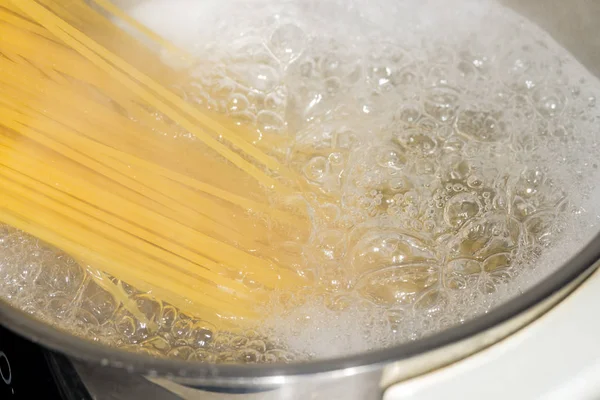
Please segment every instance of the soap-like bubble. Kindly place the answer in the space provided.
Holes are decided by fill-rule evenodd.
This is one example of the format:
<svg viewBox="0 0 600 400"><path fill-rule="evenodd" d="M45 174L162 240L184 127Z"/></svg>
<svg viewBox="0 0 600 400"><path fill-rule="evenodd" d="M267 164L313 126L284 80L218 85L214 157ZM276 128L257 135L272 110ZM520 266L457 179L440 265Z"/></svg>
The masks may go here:
<svg viewBox="0 0 600 400"><path fill-rule="evenodd" d="M272 34L270 40L270 48L274 55L281 61L285 63L288 63L293 61L301 55L306 45L306 36L300 27L290 23L279 26Z"/></svg>

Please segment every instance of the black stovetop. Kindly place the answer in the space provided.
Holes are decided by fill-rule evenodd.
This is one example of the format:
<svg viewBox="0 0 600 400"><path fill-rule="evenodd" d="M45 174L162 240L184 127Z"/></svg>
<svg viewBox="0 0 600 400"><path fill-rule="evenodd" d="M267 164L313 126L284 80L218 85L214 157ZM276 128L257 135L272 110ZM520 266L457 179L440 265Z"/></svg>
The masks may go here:
<svg viewBox="0 0 600 400"><path fill-rule="evenodd" d="M91 399L71 364L67 359L25 339L0 326L0 399L15 400L45 399L50 400L87 400Z"/></svg>

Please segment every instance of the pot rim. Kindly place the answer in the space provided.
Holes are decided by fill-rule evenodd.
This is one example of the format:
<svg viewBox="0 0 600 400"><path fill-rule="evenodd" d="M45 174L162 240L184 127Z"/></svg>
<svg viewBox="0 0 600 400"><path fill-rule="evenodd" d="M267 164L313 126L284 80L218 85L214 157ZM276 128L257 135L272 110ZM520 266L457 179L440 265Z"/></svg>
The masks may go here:
<svg viewBox="0 0 600 400"><path fill-rule="evenodd" d="M582 250L554 272L521 294L486 313L457 326L418 340L383 349L332 358L299 363L254 364L250 365L211 364L172 359L163 359L118 349L75 336L48 324L10 305L4 301L0 301L0 322L8 328L44 346L78 360L124 369L131 373L153 376L162 376L202 382L235 380L269 381L273 383L283 383L286 377L301 376L351 369L355 370L407 359L459 342L509 320L548 298L589 269L600 259L600 234L597 234Z"/></svg>

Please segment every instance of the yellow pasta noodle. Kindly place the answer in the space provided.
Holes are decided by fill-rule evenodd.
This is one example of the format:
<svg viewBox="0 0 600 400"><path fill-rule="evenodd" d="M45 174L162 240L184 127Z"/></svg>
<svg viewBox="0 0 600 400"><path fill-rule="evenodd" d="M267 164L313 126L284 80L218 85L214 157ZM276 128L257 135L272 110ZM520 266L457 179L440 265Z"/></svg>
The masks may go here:
<svg viewBox="0 0 600 400"><path fill-rule="evenodd" d="M0 188L0 220L63 250L98 273L93 275L99 285L121 301L125 307L131 307L123 290L107 277L114 277L219 327L256 317L256 305L265 301L271 289L292 290L308 283L298 273L287 267L293 258L276 245L309 234L309 225L303 212L274 204L272 199L284 198L302 189L303 185L291 170L251 142L252 134L220 116L204 112L180 98L171 87L186 80L186 72L161 64L155 55L93 8L81 2L67 8L53 0L1 0L0 5ZM132 19L107 0L95 0L96 7L130 25L167 50L189 59L187 55ZM184 142L172 138L186 131L197 139ZM121 37L124 51L118 55L111 40ZM94 39L103 29L107 40ZM87 23L90 34L78 29Z"/></svg>

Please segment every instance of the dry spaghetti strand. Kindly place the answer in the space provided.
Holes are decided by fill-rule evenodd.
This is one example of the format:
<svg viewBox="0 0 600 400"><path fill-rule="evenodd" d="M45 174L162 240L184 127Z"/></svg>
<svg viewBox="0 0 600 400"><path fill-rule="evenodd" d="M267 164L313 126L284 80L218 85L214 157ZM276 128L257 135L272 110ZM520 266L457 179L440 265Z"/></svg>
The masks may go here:
<svg viewBox="0 0 600 400"><path fill-rule="evenodd" d="M93 276L100 285L129 307L125 293L107 276L111 276L218 326L257 317L255 308L275 289L291 290L305 284L304 279L286 266L294 261L272 244L286 241L287 232L301 237L308 226L305 216L289 211L274 209L262 189L251 181L275 190L275 195L284 197L296 191L298 180L291 171L248 141L248 135L221 117L202 113L168 89L186 75L156 62L157 58L129 35L110 24L106 18L81 2L69 7L52 0L5 0L0 9L0 108L0 220L61 249L98 272ZM94 0L102 10L120 18L164 48L184 57L188 56L122 12L108 0ZM180 134L182 128L200 140L189 145L167 138ZM113 51L121 34L129 56L122 56ZM97 39L81 31L86 24ZM258 212L265 218L257 218L247 211ZM141 59L154 63L146 69ZM132 63L132 54L140 57Z"/></svg>
<svg viewBox="0 0 600 400"><path fill-rule="evenodd" d="M212 149L268 187L279 187L277 181L267 175L255 166L221 143L205 130L199 128L198 124L211 131L217 132L258 162L277 172L289 174L277 161L265 155L255 148L244 141L237 138L237 136L217 122L203 115L170 91L104 48L33 0L20 0L13 2L39 23L97 66L108 73L126 87L138 95L153 107L160 110L170 118L176 121L183 127L195 135Z"/></svg>

